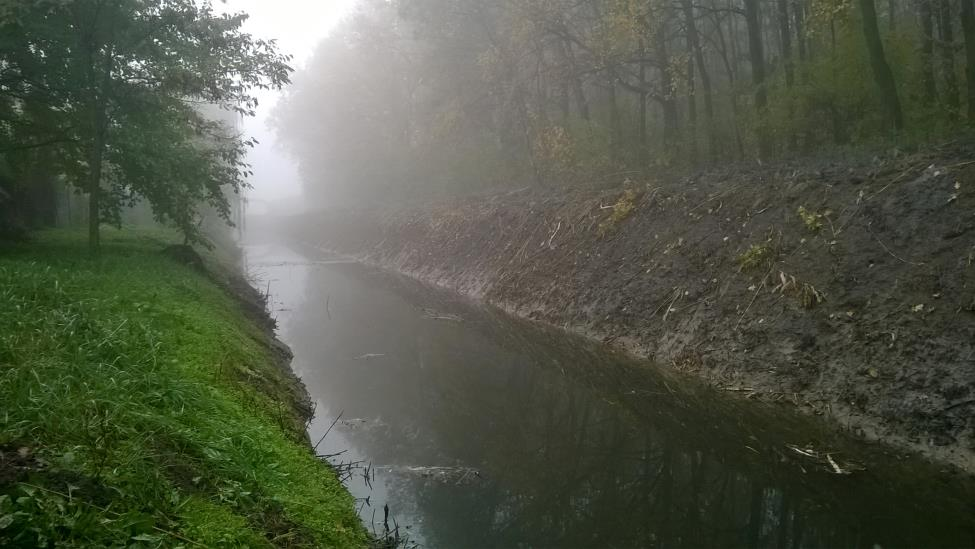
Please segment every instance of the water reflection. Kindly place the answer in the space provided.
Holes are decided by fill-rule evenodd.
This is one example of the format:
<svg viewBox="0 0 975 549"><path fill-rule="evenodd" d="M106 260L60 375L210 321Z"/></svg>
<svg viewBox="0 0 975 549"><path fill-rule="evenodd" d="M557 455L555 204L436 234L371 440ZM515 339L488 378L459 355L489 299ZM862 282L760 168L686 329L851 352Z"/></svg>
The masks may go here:
<svg viewBox="0 0 975 549"><path fill-rule="evenodd" d="M281 248L252 248L249 252L253 270L272 282L283 337L296 353L295 366L320 406L311 434L315 441L341 411L343 418L318 450L322 453L346 452L337 459L364 460L378 466L372 490L359 478L350 487L363 500L362 517L369 522L375 509L388 502L400 525L425 547L826 547L971 546L975 541L975 494L970 481L943 475L926 465L884 456L882 450L852 444L780 408L744 403L670 377L574 338L462 302L409 281L355 265L317 265ZM786 449L787 442L833 450L839 459L862 462L869 470L849 476L834 475Z"/></svg>

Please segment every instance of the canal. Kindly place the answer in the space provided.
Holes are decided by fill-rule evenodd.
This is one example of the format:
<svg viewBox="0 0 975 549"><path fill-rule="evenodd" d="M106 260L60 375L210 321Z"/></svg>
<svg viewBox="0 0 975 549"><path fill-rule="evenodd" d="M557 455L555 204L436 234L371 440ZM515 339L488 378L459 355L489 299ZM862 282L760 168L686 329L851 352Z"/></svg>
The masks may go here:
<svg viewBox="0 0 975 549"><path fill-rule="evenodd" d="M775 404L712 389L663 367L633 360L584 339L519 319L396 275L321 254L306 255L282 245L246 246L247 269L261 289L269 288L280 336L295 352L293 366L316 402L316 417L309 430L318 452L342 469L368 529L381 533L387 504L390 526L419 546L433 548L518 547L962 547L975 545L975 492L970 479L879 446L857 441L820 421L796 414L788 396Z"/></svg>

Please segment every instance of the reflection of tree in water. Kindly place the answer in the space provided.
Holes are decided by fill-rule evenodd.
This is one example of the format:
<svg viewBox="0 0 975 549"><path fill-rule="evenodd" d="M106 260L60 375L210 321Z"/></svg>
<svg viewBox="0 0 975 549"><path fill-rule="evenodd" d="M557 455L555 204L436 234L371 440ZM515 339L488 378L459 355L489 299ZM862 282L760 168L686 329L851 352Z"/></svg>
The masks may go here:
<svg viewBox="0 0 975 549"><path fill-rule="evenodd" d="M781 419L772 424L758 406L744 407L700 388L682 386L678 392L648 368L636 368L583 342L485 311L478 311L400 280L361 283L362 273L350 276L329 268L306 302L323 301L314 291L332 293L334 322L328 322L312 307L295 311L305 333L296 339L315 341L315 348L295 351L324 353L322 378L309 382L333 406L357 417L380 418L371 426L348 434L357 446L377 463L396 465L470 466L481 470L482 480L457 487L420 476L397 476L387 484L391 500L401 502L422 522L424 535L433 547L505 546L710 546L793 547L883 545L971 544L971 487L954 487L951 495L917 489L927 481L924 472L912 473L921 480L892 482L869 472L845 479L810 469L807 474L772 450L816 430L806 422ZM461 313L465 323L422 320L420 306ZM379 341L389 358L368 364L350 362L347 358L374 351ZM335 301L340 292L349 308Z"/></svg>

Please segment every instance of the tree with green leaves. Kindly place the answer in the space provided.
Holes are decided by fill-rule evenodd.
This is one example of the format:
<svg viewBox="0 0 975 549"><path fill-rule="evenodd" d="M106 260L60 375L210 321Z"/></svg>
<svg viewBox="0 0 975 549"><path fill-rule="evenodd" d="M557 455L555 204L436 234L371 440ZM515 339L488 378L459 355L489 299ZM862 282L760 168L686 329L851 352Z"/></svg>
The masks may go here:
<svg viewBox="0 0 975 549"><path fill-rule="evenodd" d="M120 206L140 198L149 200L158 219L176 224L191 241L200 241L196 212L201 203L209 203L227 220L230 213L225 192L239 192L249 172L244 153L252 142L208 118L200 107L208 104L243 115L253 115L257 104L255 89L279 88L289 81L289 57L278 52L275 42L257 39L241 30L247 14L219 14L208 1L180 0L7 0L0 5L0 35L12 37L0 57L2 70L0 96L13 97L18 104L41 104L54 121L49 140L65 158L64 172L87 193L89 202L89 240L92 251L99 250L99 223L117 220Z"/></svg>

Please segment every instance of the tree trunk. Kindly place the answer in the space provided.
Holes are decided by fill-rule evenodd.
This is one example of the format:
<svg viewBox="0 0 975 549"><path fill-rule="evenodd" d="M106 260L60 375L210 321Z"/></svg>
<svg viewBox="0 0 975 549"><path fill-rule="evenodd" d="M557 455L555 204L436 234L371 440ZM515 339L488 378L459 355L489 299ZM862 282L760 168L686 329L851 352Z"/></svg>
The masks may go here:
<svg viewBox="0 0 975 549"><path fill-rule="evenodd" d="M710 75L707 69L694 16L693 6L690 0L682 0L682 8L684 13L687 38L696 64L702 87L708 145L708 157L714 159L716 152L716 145L714 113Z"/></svg>
<svg viewBox="0 0 975 549"><path fill-rule="evenodd" d="M935 106L937 94L934 72L933 53L933 15L930 0L918 0L918 12L921 28L921 73L925 106L929 108Z"/></svg>
<svg viewBox="0 0 975 549"><path fill-rule="evenodd" d="M564 127L568 127L571 113L570 110L570 102L569 87L567 82L560 82L559 87L559 108L562 124Z"/></svg>
<svg viewBox="0 0 975 549"><path fill-rule="evenodd" d="M726 72L728 79L730 91L729 96L732 114L732 122L735 139L736 152L738 161L744 159L745 154L743 141L741 136L739 110L738 105L738 96L736 83L737 77L728 55L728 50L724 33L721 26L720 21L715 21L715 31L718 37L719 50ZM733 43L737 40L732 36L730 41Z"/></svg>
<svg viewBox="0 0 975 549"><path fill-rule="evenodd" d="M639 82L641 90L639 94L639 119L638 121L639 149L638 159L641 170L645 170L649 164L649 157L647 123L647 102L648 98L646 72L646 65L643 60L646 55L646 49L644 40L642 37L639 41L639 52L641 60L639 64Z"/></svg>
<svg viewBox="0 0 975 549"><path fill-rule="evenodd" d="M112 55L107 51L102 59L97 59L98 46L92 38L84 44L84 51L89 61L86 77L88 100L90 131L87 154L88 169L86 186L89 194L89 251L94 257L100 253L100 233L101 185L107 126L107 95L109 91L112 65Z"/></svg>
<svg viewBox="0 0 975 549"><path fill-rule="evenodd" d="M92 139L89 145L88 158L89 169L87 187L89 195L89 249L92 255L97 255L100 251L100 212L101 184L104 148L104 105L99 97L92 106Z"/></svg>
<svg viewBox="0 0 975 549"><path fill-rule="evenodd" d="M561 40L557 40L555 46L555 50L561 70L559 73L558 83L558 102L562 125L563 127L568 128L571 117L570 80L576 76L571 71L568 56L565 50L565 43Z"/></svg>
<svg viewBox="0 0 975 549"><path fill-rule="evenodd" d="M834 94L830 94L828 101L828 108L830 116L833 140L835 144L843 145L848 143L848 138L845 124L845 120L841 115L839 108L837 106L837 99ZM835 18L831 18L829 23L830 33L830 52L832 72L832 79L831 83L834 88L838 80L837 42L836 33L836 23Z"/></svg>
<svg viewBox="0 0 975 549"><path fill-rule="evenodd" d="M886 58L879 32L874 0L858 0L861 11L861 18L872 70L885 108L888 114L889 119L895 130L901 130L904 126L903 114L898 96L894 77Z"/></svg>
<svg viewBox="0 0 975 549"><path fill-rule="evenodd" d="M615 167L620 166L621 156L621 131L620 116L617 98L615 80L611 78L608 83L607 94L607 101L609 109L610 153L611 160Z"/></svg>
<svg viewBox="0 0 975 549"><path fill-rule="evenodd" d="M889 32L892 34L896 32L896 0L888 0L888 14Z"/></svg>
<svg viewBox="0 0 975 549"><path fill-rule="evenodd" d="M547 89L545 85L545 78L543 77L544 55L544 46L540 44L536 44L536 60L534 80L535 80L533 104L534 108L534 114L538 120L537 125L542 128L548 128L550 124L547 108Z"/></svg>
<svg viewBox="0 0 975 549"><path fill-rule="evenodd" d="M944 93L944 103L953 119L959 112L959 93L955 65L953 23L951 12L951 5L949 0L939 0L939 24L941 39L941 52L942 70L945 84Z"/></svg>
<svg viewBox="0 0 975 549"><path fill-rule="evenodd" d="M688 115L687 132L688 157L689 161L692 166L697 162L697 106L695 92L695 77L694 70L695 64L692 49L688 44L687 77L687 111Z"/></svg>
<svg viewBox="0 0 975 549"><path fill-rule="evenodd" d="M784 66L787 91L787 111L789 124L788 147L790 151L796 151L798 147L797 137L795 130L795 109L793 89L794 83L794 69L792 57L792 41L788 5L788 0L777 0L780 31L781 39L780 38L781 54Z"/></svg>
<svg viewBox="0 0 975 549"><path fill-rule="evenodd" d="M656 48L658 56L663 65L659 68L662 94L661 105L664 117L664 128L663 133L665 146L672 149L675 145L675 138L679 129L679 122L676 102L673 97L673 87L665 33L657 31L656 36Z"/></svg>
<svg viewBox="0 0 975 549"><path fill-rule="evenodd" d="M580 116L588 123L591 118L588 100L587 100L578 71L575 55L571 43L566 42L562 42L563 50L569 63L570 71L570 80L574 97Z"/></svg>
<svg viewBox="0 0 975 549"><path fill-rule="evenodd" d="M772 152L772 144L766 128L767 104L767 92L765 86L765 65L761 26L760 25L760 11L759 0L744 0L746 24L749 44L749 56L752 72L752 81L754 88L754 103L757 120L756 128L759 160L768 160Z"/></svg>
<svg viewBox="0 0 975 549"><path fill-rule="evenodd" d="M536 161L534 145L534 134L527 104L527 94L522 85L517 85L513 93L513 97L522 128L522 135L524 147L527 154L527 159L532 172L535 183L539 186L544 186L545 182L541 172Z"/></svg>
<svg viewBox="0 0 975 549"><path fill-rule="evenodd" d="M800 84L804 85L808 78L805 65L809 56L807 50L807 43L805 33L805 7L803 1L799 0L795 2L793 10L793 16L796 39L796 45L797 55L799 63L798 67L798 76ZM808 120L809 112L804 104L800 112L802 131L803 135L802 144L804 152L809 151L814 144L815 138L815 132Z"/></svg>
<svg viewBox="0 0 975 549"><path fill-rule="evenodd" d="M975 124L975 0L960 0L961 10L961 24L964 37L966 62L965 70L967 94L968 118L969 124Z"/></svg>
<svg viewBox="0 0 975 549"><path fill-rule="evenodd" d="M740 62L741 56L739 42L740 35L737 17L732 17L727 19L730 27L729 32L731 55L735 74L740 74ZM737 9L732 2L732 0L728 0L726 9L731 10Z"/></svg>
<svg viewBox="0 0 975 549"><path fill-rule="evenodd" d="M796 2L793 12L794 17L797 42L797 50L798 58L801 64L805 62L809 56L807 50L807 44L805 26L805 6L801 0ZM800 70L800 78L802 73Z"/></svg>

